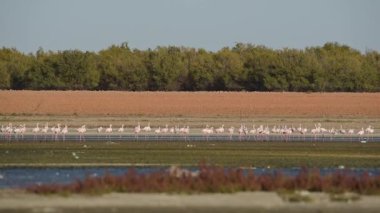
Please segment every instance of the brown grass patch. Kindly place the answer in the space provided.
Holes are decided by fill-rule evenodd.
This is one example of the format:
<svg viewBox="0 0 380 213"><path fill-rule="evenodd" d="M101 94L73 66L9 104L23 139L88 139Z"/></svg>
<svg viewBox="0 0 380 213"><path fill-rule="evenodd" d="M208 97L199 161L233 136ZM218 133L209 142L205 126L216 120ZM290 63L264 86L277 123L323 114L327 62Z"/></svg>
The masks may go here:
<svg viewBox="0 0 380 213"><path fill-rule="evenodd" d="M247 117L263 116L332 117L380 117L380 93L303 93L275 92L271 93L261 92L131 92L109 91L0 91L0 114L23 114L44 115L48 114L63 115L141 115L164 116L176 116L180 115L189 116L234 116Z"/></svg>

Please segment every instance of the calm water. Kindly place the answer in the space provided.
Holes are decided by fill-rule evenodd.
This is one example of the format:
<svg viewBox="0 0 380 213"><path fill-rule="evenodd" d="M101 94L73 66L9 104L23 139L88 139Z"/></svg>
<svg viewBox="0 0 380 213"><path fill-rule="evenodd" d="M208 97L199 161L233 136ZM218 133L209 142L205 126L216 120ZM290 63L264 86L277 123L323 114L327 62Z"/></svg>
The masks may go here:
<svg viewBox="0 0 380 213"><path fill-rule="evenodd" d="M114 175L121 175L126 173L131 168L127 167L75 167L71 168L0 168L0 188L15 188L24 187L35 184L50 183L69 183L79 179L83 179L87 176L102 176L107 172ZM260 175L269 173L273 173L276 171L280 171L289 176L296 176L302 168L271 169L263 168L253 168L255 175ZM365 169L357 168L355 169L345 169L344 170L356 175L360 175L367 171L372 176L380 176L380 168L367 168ZM164 171L168 167L134 167L138 174L146 174L158 171ZM325 175L333 173L337 171L341 171L344 169L335 168L322 168L320 171L321 175ZM197 170L197 168L188 168L191 170ZM247 172L249 169L245 169Z"/></svg>

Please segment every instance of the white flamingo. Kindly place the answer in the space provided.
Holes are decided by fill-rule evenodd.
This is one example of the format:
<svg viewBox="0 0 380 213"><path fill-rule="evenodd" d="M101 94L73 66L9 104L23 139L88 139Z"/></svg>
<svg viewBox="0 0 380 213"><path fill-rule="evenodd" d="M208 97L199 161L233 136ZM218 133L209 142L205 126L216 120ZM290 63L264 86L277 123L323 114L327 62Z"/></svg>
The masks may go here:
<svg viewBox="0 0 380 213"><path fill-rule="evenodd" d="M245 126L242 124L241 124L240 128L238 129L239 137L240 142L242 138L242 137L243 133L244 135L247 134L247 130Z"/></svg>
<svg viewBox="0 0 380 213"><path fill-rule="evenodd" d="M148 125L143 128L143 131L146 132L150 132L151 130L150 123L149 121Z"/></svg>
<svg viewBox="0 0 380 213"><path fill-rule="evenodd" d="M207 134L209 129L209 127L207 124L206 127L202 129L202 133Z"/></svg>
<svg viewBox="0 0 380 213"><path fill-rule="evenodd" d="M44 128L41 129L41 132L45 135L44 139L46 142L46 138L48 133L49 127L48 128L48 123L46 123L44 127Z"/></svg>
<svg viewBox="0 0 380 213"><path fill-rule="evenodd" d="M13 131L12 123L9 123L7 127L5 129L6 134L9 141L13 140L12 139L12 135Z"/></svg>
<svg viewBox="0 0 380 213"><path fill-rule="evenodd" d="M150 122L148 122L148 125L144 127L143 127L142 131L143 131L147 133L152 131L150 130L152 130L150 126ZM145 134L145 140L147 138L147 134Z"/></svg>
<svg viewBox="0 0 380 213"><path fill-rule="evenodd" d="M255 125L253 125L251 130L249 130L249 139L252 134L254 136L254 140L256 140L256 135L257 129L256 131Z"/></svg>
<svg viewBox="0 0 380 213"><path fill-rule="evenodd" d="M119 135L120 133L119 138L121 138L121 135L124 131L124 124L122 124L122 126L118 129Z"/></svg>
<svg viewBox="0 0 380 213"><path fill-rule="evenodd" d="M317 138L317 136L321 131L321 127L320 129L321 124L319 122L317 126L316 124L314 129L311 129L311 132L314 136L314 140L318 139Z"/></svg>
<svg viewBox="0 0 380 213"><path fill-rule="evenodd" d="M370 134L371 136L374 132L374 128L370 125L366 128L365 132L368 134L368 140L370 138Z"/></svg>
<svg viewBox="0 0 380 213"><path fill-rule="evenodd" d="M209 135L210 135L214 133L214 127L212 127L208 128L208 131L206 132L207 138L207 142L208 140Z"/></svg>
<svg viewBox="0 0 380 213"><path fill-rule="evenodd" d="M135 138L138 139L138 135L141 131L141 127L139 121L138 124L134 129Z"/></svg>
<svg viewBox="0 0 380 213"><path fill-rule="evenodd" d="M355 131L354 129L349 129L348 132L348 134L353 135Z"/></svg>
<svg viewBox="0 0 380 213"><path fill-rule="evenodd" d="M359 137L360 140L363 136L365 132L364 128L363 128L359 131L358 131L357 135L358 133Z"/></svg>
<svg viewBox="0 0 380 213"><path fill-rule="evenodd" d="M110 140L110 136L113 131L112 126L112 124L110 124L108 128L105 129L105 134L106 132L108 137Z"/></svg>
<svg viewBox="0 0 380 213"><path fill-rule="evenodd" d="M102 133L104 128L101 126L100 125L97 129L98 136L98 140L100 137L101 132Z"/></svg>
<svg viewBox="0 0 380 213"><path fill-rule="evenodd" d="M304 137L303 136L304 141L306 136L305 135L307 134L308 130L307 128L302 128L301 133Z"/></svg>
<svg viewBox="0 0 380 213"><path fill-rule="evenodd" d="M342 134L346 134L346 130L342 128L342 124L340 127L339 133Z"/></svg>
<svg viewBox="0 0 380 213"><path fill-rule="evenodd" d="M56 128L55 126L51 127L52 136L52 140L54 137L55 142L58 138L58 135L61 131L60 123L59 125L58 123Z"/></svg>
<svg viewBox="0 0 380 213"><path fill-rule="evenodd" d="M222 126L216 129L215 128L215 133L220 134L224 133L224 125L222 125Z"/></svg>
<svg viewBox="0 0 380 213"><path fill-rule="evenodd" d="M292 130L291 128L287 128L286 124L285 127L281 129L281 133L283 136L286 143L288 141L291 134L292 134Z"/></svg>
<svg viewBox="0 0 380 213"><path fill-rule="evenodd" d="M15 135L15 139L18 140L19 135L20 135L22 131L21 127L22 129L22 126L17 126L19 127L16 127L13 129L12 130Z"/></svg>
<svg viewBox="0 0 380 213"><path fill-rule="evenodd" d="M211 134L211 128L209 128L209 125L206 125L206 127L202 129L202 132L206 138L207 142L208 140L209 134Z"/></svg>
<svg viewBox="0 0 380 213"><path fill-rule="evenodd" d="M58 135L60 134L62 130L60 125L62 124L58 124L56 129L55 130L54 134L55 134L57 138L58 140Z"/></svg>
<svg viewBox="0 0 380 213"><path fill-rule="evenodd" d="M189 126L185 126L187 127L181 128L181 133L183 133L185 140L186 142L187 140L187 138L190 132L190 130Z"/></svg>
<svg viewBox="0 0 380 213"><path fill-rule="evenodd" d="M21 135L22 140L24 138L24 134L26 131L26 125L24 124L22 125L18 125L20 126L13 129L13 133L15 133L15 137L17 140L19 135Z"/></svg>
<svg viewBox="0 0 380 213"><path fill-rule="evenodd" d="M161 130L161 131L164 135L165 134L169 131L168 124L166 124L164 129L163 127Z"/></svg>
<svg viewBox="0 0 380 213"><path fill-rule="evenodd" d="M79 132L79 138L81 142L82 140L85 141L85 139L84 135L86 131L86 125L85 125L81 126L81 127L77 129L78 134Z"/></svg>
<svg viewBox="0 0 380 213"><path fill-rule="evenodd" d="M269 130L268 126L263 130L262 134L264 135L263 140L266 138L267 141L269 141L270 130Z"/></svg>
<svg viewBox="0 0 380 213"><path fill-rule="evenodd" d="M6 127L5 129L4 125L2 125L0 130L2 134L2 138L5 138Z"/></svg>
<svg viewBox="0 0 380 213"><path fill-rule="evenodd" d="M64 128L61 130L62 138L63 141L65 141L65 136L68 132L68 126L65 124Z"/></svg>
<svg viewBox="0 0 380 213"><path fill-rule="evenodd" d="M176 125L174 129L175 134L177 134L181 133L181 128L180 130L179 126Z"/></svg>
<svg viewBox="0 0 380 213"><path fill-rule="evenodd" d="M297 129L298 132L302 134L302 129L303 129L301 124L299 124L299 127Z"/></svg>
<svg viewBox="0 0 380 213"><path fill-rule="evenodd" d="M35 128L32 129L32 131L34 135L34 140L38 139L37 138L37 134L40 132L39 123L37 123Z"/></svg>
<svg viewBox="0 0 380 213"><path fill-rule="evenodd" d="M161 132L161 128L159 126L158 128L154 130L155 134L156 134L156 138L158 138L158 134L162 133Z"/></svg>
<svg viewBox="0 0 380 213"><path fill-rule="evenodd" d="M229 129L228 127L228 131L230 136L230 140L232 140L232 137L234 133L234 128L232 125Z"/></svg>

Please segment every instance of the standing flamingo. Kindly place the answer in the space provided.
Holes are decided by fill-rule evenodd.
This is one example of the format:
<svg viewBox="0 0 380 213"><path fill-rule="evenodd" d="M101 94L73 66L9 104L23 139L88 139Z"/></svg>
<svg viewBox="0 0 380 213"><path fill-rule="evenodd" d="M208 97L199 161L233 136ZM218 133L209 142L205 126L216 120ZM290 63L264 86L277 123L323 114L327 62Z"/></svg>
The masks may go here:
<svg viewBox="0 0 380 213"><path fill-rule="evenodd" d="M5 128L6 136L10 142L12 140L12 136L13 130L12 123L9 123L7 127Z"/></svg>
<svg viewBox="0 0 380 213"><path fill-rule="evenodd" d="M44 135L45 136L44 139L46 141L47 136L49 128L48 125L48 123L46 123L44 127L41 131Z"/></svg>
<svg viewBox="0 0 380 213"><path fill-rule="evenodd" d="M246 127L242 124L241 125L239 129L238 128L239 137L239 141L241 141L242 137L242 135L247 133Z"/></svg>
<svg viewBox="0 0 380 213"><path fill-rule="evenodd" d="M363 127L357 134L359 135L359 140L361 140L365 132Z"/></svg>
<svg viewBox="0 0 380 213"><path fill-rule="evenodd" d="M209 125L206 125L206 127L202 129L202 132L207 141L208 141L208 136L210 132L210 130Z"/></svg>
<svg viewBox="0 0 380 213"><path fill-rule="evenodd" d="M146 132L150 132L151 130L150 123L149 121L148 125L143 128L143 131Z"/></svg>
<svg viewBox="0 0 380 213"><path fill-rule="evenodd" d="M107 134L109 140L110 140L110 136L113 130L112 128L112 124L110 124L108 128L105 129L105 131Z"/></svg>
<svg viewBox="0 0 380 213"><path fill-rule="evenodd" d="M234 133L234 128L232 125L229 129L228 127L228 131L230 136L230 140L232 140L232 137Z"/></svg>
<svg viewBox="0 0 380 213"><path fill-rule="evenodd" d="M190 130L189 126L186 126L186 128L185 126L181 132L184 134L185 141L187 141L188 136L190 132Z"/></svg>
<svg viewBox="0 0 380 213"><path fill-rule="evenodd" d="M2 138L5 138L6 127L5 129L4 125L2 125L0 131L2 134Z"/></svg>
<svg viewBox="0 0 380 213"><path fill-rule="evenodd" d="M374 132L374 130L372 126L370 124L366 129L365 131L368 135L368 139L370 139L370 137Z"/></svg>
<svg viewBox="0 0 380 213"><path fill-rule="evenodd" d="M98 136L98 140L100 137L101 132L102 134L103 129L102 125L101 127L100 125L97 129Z"/></svg>
<svg viewBox="0 0 380 213"><path fill-rule="evenodd" d="M79 140L82 141L82 140L85 141L85 139L84 135L86 131L86 125L85 125L81 126L81 127L77 129L77 131L79 134Z"/></svg>
<svg viewBox="0 0 380 213"><path fill-rule="evenodd" d="M251 130L249 130L249 138L250 140L250 136L253 135L255 142L256 140L256 135L257 129L256 131L255 125L253 125Z"/></svg>
<svg viewBox="0 0 380 213"><path fill-rule="evenodd" d="M55 126L51 127L52 137L53 140L53 137L55 142L58 138L58 134L59 134L61 130L60 123L59 125L58 123L56 128Z"/></svg>
<svg viewBox="0 0 380 213"><path fill-rule="evenodd" d="M18 140L19 134L20 136L22 129L21 131L21 126L17 126L19 127L16 127L13 129L12 130L15 135L15 140Z"/></svg>
<svg viewBox="0 0 380 213"><path fill-rule="evenodd" d="M119 135L120 133L119 138L121 138L121 136L124 131L124 124L122 124L122 126L118 129Z"/></svg>
<svg viewBox="0 0 380 213"><path fill-rule="evenodd" d="M22 125L20 125L19 128L19 133L21 136L22 141L24 138L24 134L26 131L26 125L24 124Z"/></svg>
<svg viewBox="0 0 380 213"><path fill-rule="evenodd" d="M34 140L38 139L37 138L37 134L40 132L39 123L37 123L36 127L32 129L32 131L34 135Z"/></svg>
<svg viewBox="0 0 380 213"><path fill-rule="evenodd" d="M158 139L158 134L162 133L161 132L161 128L159 126L158 128L154 130L154 131L156 135L156 139Z"/></svg>
<svg viewBox="0 0 380 213"><path fill-rule="evenodd" d="M64 128L61 130L62 138L63 141L65 141L65 136L68 132L68 126L65 124Z"/></svg>
<svg viewBox="0 0 380 213"><path fill-rule="evenodd" d="M139 121L138 124L134 129L135 139L139 140L138 139L138 135L141 131L141 127Z"/></svg>
<svg viewBox="0 0 380 213"><path fill-rule="evenodd" d="M165 134L169 131L168 124L166 124L164 128L161 129L161 131L164 135Z"/></svg>

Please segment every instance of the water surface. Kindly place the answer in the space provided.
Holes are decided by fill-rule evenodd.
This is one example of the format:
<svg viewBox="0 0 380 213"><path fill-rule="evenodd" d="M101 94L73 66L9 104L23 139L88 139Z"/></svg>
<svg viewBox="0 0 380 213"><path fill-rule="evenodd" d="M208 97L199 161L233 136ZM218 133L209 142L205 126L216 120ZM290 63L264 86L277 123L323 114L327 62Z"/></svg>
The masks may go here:
<svg viewBox="0 0 380 213"><path fill-rule="evenodd" d="M132 167L76 167L60 168L54 167L40 168L19 167L15 168L0 168L0 188L17 188L24 187L36 184L55 183L63 184L72 182L79 179L83 179L87 176L101 176L107 173L114 175L122 175L129 171ZM320 168L319 170L321 175L326 175L331 174L337 171L344 171L359 176L366 172L371 176L380 176L380 168L352 168L348 169L338 168ZM302 168L297 167L295 168L272 169L270 168L247 168L243 170L247 174L251 169L255 175L272 174L279 170L285 175L290 176L294 176L298 175ZM138 174L147 174L160 171L164 171L169 167L133 167ZM198 167L186 167L189 169L194 171L198 169Z"/></svg>

